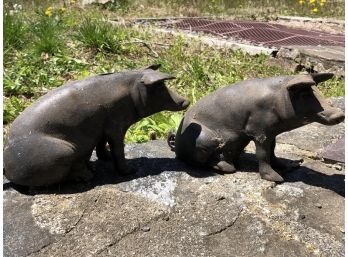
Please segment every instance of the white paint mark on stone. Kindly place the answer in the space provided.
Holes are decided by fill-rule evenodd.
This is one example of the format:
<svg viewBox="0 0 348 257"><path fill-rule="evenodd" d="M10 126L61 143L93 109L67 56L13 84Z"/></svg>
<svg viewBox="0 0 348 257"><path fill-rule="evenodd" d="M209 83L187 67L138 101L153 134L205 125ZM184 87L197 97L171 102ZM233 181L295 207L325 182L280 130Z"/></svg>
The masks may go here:
<svg viewBox="0 0 348 257"><path fill-rule="evenodd" d="M284 184L280 185L278 185L275 189L276 194L278 197L289 196L298 198L304 196L304 191L300 188Z"/></svg>
<svg viewBox="0 0 348 257"><path fill-rule="evenodd" d="M169 172L163 172L159 175L155 176L149 176L141 178L131 181L123 186L126 191L130 191L138 193L143 196L149 199L171 207L175 205L175 200L173 194L177 184L177 180L175 176L174 176Z"/></svg>

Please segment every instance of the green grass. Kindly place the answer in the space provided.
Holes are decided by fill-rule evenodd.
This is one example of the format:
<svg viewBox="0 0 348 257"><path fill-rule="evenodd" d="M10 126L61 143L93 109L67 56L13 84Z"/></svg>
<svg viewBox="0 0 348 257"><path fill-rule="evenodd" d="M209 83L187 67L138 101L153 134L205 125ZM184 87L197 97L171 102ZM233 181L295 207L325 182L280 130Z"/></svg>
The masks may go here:
<svg viewBox="0 0 348 257"><path fill-rule="evenodd" d="M113 52L114 53L120 52L120 41L124 39L124 34L120 33L117 29L107 22L99 19L94 19L90 17L86 17L82 22L80 26L77 28L76 39L83 43L85 47L93 49L99 51Z"/></svg>
<svg viewBox="0 0 348 257"><path fill-rule="evenodd" d="M53 8L52 15L48 16L44 14L47 6L42 7L35 11L29 11L24 15L13 16L14 20L4 20L5 30L18 31L14 40L8 40L4 47L4 124L10 124L24 108L51 89L70 81L84 78L95 74L133 69L147 66L156 63L162 64L161 71L176 75L177 79L168 82L169 87L188 97L193 104L205 95L223 86L250 78L263 77L292 74L288 71L277 67L267 65L268 55L251 56L240 51L223 50L203 45L198 41L187 42L184 37L156 33L144 26L136 29L123 26L113 27L104 21L105 17L101 14L96 15L94 9L84 11L82 17L80 8L70 7L64 12L59 11L60 6ZM184 112L162 112L142 120L131 127L126 136L126 141L141 142L156 138L164 138L169 131L176 129ZM344 81L340 79L334 79L321 85L322 91L328 96L344 95ZM50 38L45 41L44 36ZM30 24L36 26L26 26ZM30 38L32 43L28 43Z"/></svg>
<svg viewBox="0 0 348 257"><path fill-rule="evenodd" d="M15 119L26 107L30 106L30 102L26 99L22 97L17 97L13 96L5 99L4 105L3 118L6 125L7 121L11 121Z"/></svg>
<svg viewBox="0 0 348 257"><path fill-rule="evenodd" d="M272 19L279 15L309 16L312 17L331 17L337 19L344 19L344 0L317 0L313 1L307 0L258 0L254 1L248 0L159 0L141 0L137 1L123 0L117 0L104 4L94 4L93 10L97 5L100 9L110 11L110 14L119 17L119 15L125 16L140 17L173 16L199 16L206 15L241 16L253 19L257 18L268 19ZM25 8L30 8L39 7L44 9L51 5L60 6L65 5L68 9L78 4L71 4L69 0L17 0L16 3L21 5ZM9 0L4 0L4 10L12 8L14 2ZM312 11L316 8L317 12Z"/></svg>
<svg viewBox="0 0 348 257"><path fill-rule="evenodd" d="M54 17L49 17L42 12L38 12L33 22L30 23L31 31L34 37L33 46L35 53L39 54L46 53L52 55L56 54L63 51L65 46L63 37L61 32L64 30L64 26L61 15L54 15Z"/></svg>
<svg viewBox="0 0 348 257"><path fill-rule="evenodd" d="M16 14L10 15L9 13L5 13L3 21L4 48L9 51L12 49L21 49L27 41L26 39L26 35L28 32L28 26L24 21L21 15L20 14Z"/></svg>
<svg viewBox="0 0 348 257"><path fill-rule="evenodd" d="M113 4L110 3L102 6L104 9L108 9L114 12L125 15L146 17L161 16L200 16L204 15L233 16L241 16L253 19L261 18L264 19L273 19L279 15L309 16L312 17L328 17L344 19L344 0L326 0L328 1L318 0L313 1L307 0L259 0L255 1L247 0L195 0L142 0L140 1L123 1L122 8L118 0Z"/></svg>

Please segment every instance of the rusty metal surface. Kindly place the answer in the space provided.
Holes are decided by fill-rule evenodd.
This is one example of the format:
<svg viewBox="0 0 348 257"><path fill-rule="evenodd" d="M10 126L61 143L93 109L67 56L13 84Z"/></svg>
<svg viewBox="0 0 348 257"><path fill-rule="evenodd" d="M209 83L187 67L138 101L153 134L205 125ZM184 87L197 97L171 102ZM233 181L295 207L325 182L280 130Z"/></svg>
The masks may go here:
<svg viewBox="0 0 348 257"><path fill-rule="evenodd" d="M314 46L322 45L320 46L344 46L344 35L333 34L317 31L291 28L278 24L271 24L264 22L241 21L231 20L216 20L196 18L186 18L188 19L183 19L178 22L171 22L162 25L168 28L176 28L193 32L202 32L226 38L234 38L234 39L247 41L257 45L274 46L307 45Z"/></svg>

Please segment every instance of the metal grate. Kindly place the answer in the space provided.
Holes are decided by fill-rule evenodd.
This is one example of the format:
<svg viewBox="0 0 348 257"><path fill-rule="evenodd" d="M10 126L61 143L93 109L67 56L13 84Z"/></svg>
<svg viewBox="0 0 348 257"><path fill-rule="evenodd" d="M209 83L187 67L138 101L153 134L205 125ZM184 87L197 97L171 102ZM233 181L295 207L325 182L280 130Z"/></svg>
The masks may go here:
<svg viewBox="0 0 348 257"><path fill-rule="evenodd" d="M315 46L319 45L324 46L344 46L345 41L344 39L344 35L333 34L317 31L291 28L277 24L271 24L263 22L226 21L215 20L195 18L189 18L178 21L180 22L173 22L163 25L169 28L175 28L197 32L202 32L226 38L233 38L239 40L245 40L255 44L269 46L300 45L308 45Z"/></svg>

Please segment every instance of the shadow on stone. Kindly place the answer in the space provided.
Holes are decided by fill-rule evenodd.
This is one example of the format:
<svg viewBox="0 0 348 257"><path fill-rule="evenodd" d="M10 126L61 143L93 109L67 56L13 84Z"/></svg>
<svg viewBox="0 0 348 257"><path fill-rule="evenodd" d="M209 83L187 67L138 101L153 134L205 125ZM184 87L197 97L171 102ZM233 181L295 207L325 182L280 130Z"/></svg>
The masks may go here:
<svg viewBox="0 0 348 257"><path fill-rule="evenodd" d="M285 182L296 182L300 181L306 184L313 186L320 187L331 190L340 195L344 197L345 195L344 175L338 174L328 175L314 170L304 166L302 166L295 170L284 175Z"/></svg>
<svg viewBox="0 0 348 257"><path fill-rule="evenodd" d="M211 169L189 166L177 159L164 157L160 158L153 158L141 157L128 160L128 165L135 168L136 173L129 175L120 175L115 173L111 162L100 161L98 160L89 162L94 172L95 177L90 182L66 182L48 187L36 188L31 188L15 185L10 182L4 183L3 188L7 190L13 189L23 194L29 195L42 194L71 194L84 192L90 190L95 187L110 184L116 184L144 177L158 175L165 171L175 172L180 173L184 172L193 177L201 178L219 175ZM291 171L283 175L286 182L302 182L306 184L331 190L342 196L345 196L344 181L344 175L339 174L329 175L319 172L304 166L302 166L297 169ZM259 169L255 154L243 153L237 166L239 171L244 172L255 172ZM286 162L291 160L280 158Z"/></svg>
<svg viewBox="0 0 348 257"><path fill-rule="evenodd" d="M319 187L323 188L328 189L344 197L345 193L344 180L344 175L340 174L336 174L330 175L314 170L305 166L300 166L299 168L293 169L281 175L284 177L285 183L290 182L288 183L297 182L302 182L308 185ZM239 165L237 166L239 171L246 172L254 172L258 169L258 165L257 160L255 154L243 153L240 158ZM289 159L279 158L281 161L292 162Z"/></svg>
<svg viewBox="0 0 348 257"><path fill-rule="evenodd" d="M89 163L91 168L93 169L94 177L91 181L85 182L74 182L68 181L63 183L45 187L32 187L32 188L15 184L11 182L7 182L3 184L3 190L15 190L22 194L28 195L47 194L71 194L85 192L95 187L110 184L116 184L144 177L158 175L165 171L176 172L184 172L190 175L190 176L200 178L212 176L216 176L218 174L211 170L203 168L191 167L188 166L179 160L174 158L153 158L141 157L139 158L135 158L128 160L128 164L136 170L136 174L124 175L120 175L114 172L112 162L110 161L102 161L96 160Z"/></svg>

